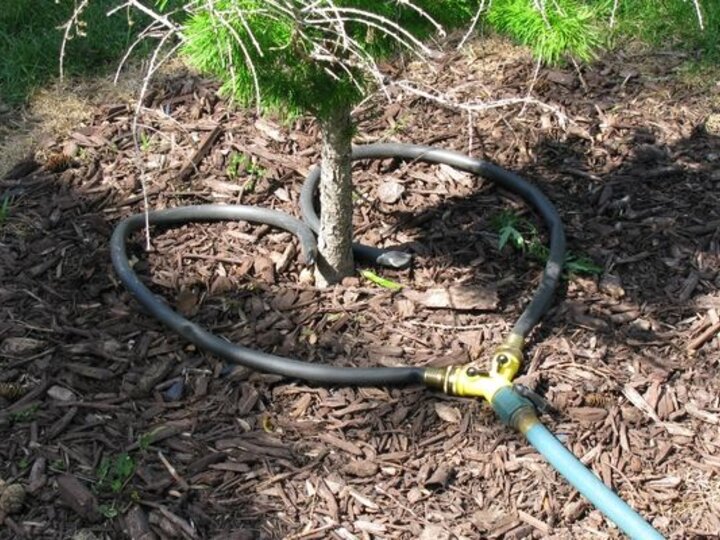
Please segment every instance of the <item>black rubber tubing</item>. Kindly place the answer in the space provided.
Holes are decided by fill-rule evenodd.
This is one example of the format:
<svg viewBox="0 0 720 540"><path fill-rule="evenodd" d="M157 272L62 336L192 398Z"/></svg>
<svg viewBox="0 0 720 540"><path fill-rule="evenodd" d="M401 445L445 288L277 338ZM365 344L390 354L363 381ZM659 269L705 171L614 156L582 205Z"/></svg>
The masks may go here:
<svg viewBox="0 0 720 540"><path fill-rule="evenodd" d="M289 231L299 237L306 263L313 264L317 253L316 240L310 228L304 223L281 212L256 207L233 205L198 205L150 212L147 216L143 214L136 214L122 221L114 230L110 243L112 263L119 278L128 291L155 317L184 338L229 362L241 364L253 369L323 384L361 386L395 386L422 383L424 368L408 367L382 368L361 368L320 365L273 355L231 343L211 333L172 310L162 299L158 298L142 283L129 264L126 245L128 237L147 223L151 225L176 226L188 223L237 220L266 224ZM518 176L492 164L451 151L416 145L388 143L354 147L352 160L387 158L396 158L446 164L471 173L480 175L517 194L533 206L544 219L550 233L549 256L540 284L531 300L512 331L525 337L548 308L559 280L565 253L565 238L561 220L555 208L539 189ZM314 172L307 179L301 194L301 209L306 219L314 211L312 203L320 173Z"/></svg>
<svg viewBox="0 0 720 540"><path fill-rule="evenodd" d="M395 386L422 383L424 369L411 367L385 368L367 368L337 367L309 363L273 355L234 344L211 333L180 315L155 295L142 283L129 264L126 246L127 237L146 225L146 214L136 214L122 221L113 232L110 243L112 263L120 280L129 292L155 317L184 338L204 349L230 362L244 365L256 370L324 384L351 386ZM304 223L286 214L277 211L255 207L234 205L199 205L149 212L148 219L149 225L176 226L188 223L237 220L266 224L289 231L299 238L305 259L308 264L314 263L317 248L314 234Z"/></svg>
<svg viewBox="0 0 720 540"><path fill-rule="evenodd" d="M501 187L518 195L527 202L542 216L550 235L549 254L541 280L532 299L513 328L512 333L526 337L550 306L554 292L560 279L565 256L566 242L562 221L555 207L537 187L517 175L491 163L464 155L454 151L434 148L429 146L397 143L380 143L353 147L352 160L396 158L406 160L445 164L490 180ZM320 221L314 206L315 195L317 191L320 177L320 168L316 167L309 174L302 188L300 198L300 208L303 219L316 233L319 231ZM394 258L398 252L354 243L353 252L364 259L372 260L384 265L383 256L389 255Z"/></svg>

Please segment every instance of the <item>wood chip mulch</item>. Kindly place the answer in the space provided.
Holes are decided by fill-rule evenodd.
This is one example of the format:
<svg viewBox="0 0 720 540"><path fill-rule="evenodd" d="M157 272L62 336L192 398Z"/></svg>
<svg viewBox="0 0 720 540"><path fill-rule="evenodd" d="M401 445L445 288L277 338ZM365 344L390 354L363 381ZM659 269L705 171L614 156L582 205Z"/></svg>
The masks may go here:
<svg viewBox="0 0 720 540"><path fill-rule="evenodd" d="M145 103L139 161L131 133L132 107L108 103L89 125L39 151L34 164L22 163L0 186L11 202L0 232L0 538L264 538L311 539L616 538L620 534L556 474L518 435L499 424L486 404L438 395L420 388L322 388L230 366L192 346L144 313L117 281L109 261L108 240L116 221L143 208L141 178L146 179L150 206L161 208L208 202L256 204L295 214L302 177L318 160L317 126L304 117L285 124L239 111L217 96L214 83L186 73L159 81ZM492 110L469 116L391 92L392 104L379 97L358 110L358 142L395 140L449 147L493 161L536 182L557 205L567 226L569 249L604 268L599 276L568 276L551 310L529 343L522 379L558 409L544 421L582 460L666 535L677 538L713 538L720 526L720 137L710 121L720 111L719 89L687 85L676 75L679 55L624 55L607 56L589 69L542 69L533 95L562 109L574 122L562 129L553 114L534 107ZM309 361L351 366L485 364L527 302L542 265L529 253L499 248L495 218L506 210L538 223L517 197L445 167L385 161L356 166L358 238L375 245L403 245L416 255L412 270L377 272L405 286L403 292L388 291L358 276L328 290L316 291L290 234L242 223L203 225L153 231L149 253L140 234L131 246L133 266L153 290L194 321L239 344ZM534 61L504 42L490 41L427 66L406 65L409 74L462 100L525 96ZM452 310L432 291L453 286L475 302Z"/></svg>

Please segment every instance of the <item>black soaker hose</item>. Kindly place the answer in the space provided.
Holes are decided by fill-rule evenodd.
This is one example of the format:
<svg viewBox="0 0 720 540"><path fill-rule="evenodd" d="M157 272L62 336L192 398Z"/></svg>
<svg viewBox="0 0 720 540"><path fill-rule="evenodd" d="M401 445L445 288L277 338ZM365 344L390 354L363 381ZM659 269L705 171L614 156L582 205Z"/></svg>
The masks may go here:
<svg viewBox="0 0 720 540"><path fill-rule="evenodd" d="M121 282L150 313L180 335L200 347L230 362L241 364L256 370L324 384L366 386L392 386L421 383L424 369L420 368L345 368L314 364L273 355L234 344L211 333L180 315L152 293L139 279L129 264L125 242L131 233L145 226L145 214L136 214L122 221L113 232L110 243L112 263ZM317 253L316 240L311 230L302 222L286 214L273 210L247 206L209 205L200 205L149 212L149 223L153 225L177 226L188 223L239 220L271 225L291 232L299 238L305 260L309 264L313 264Z"/></svg>
<svg viewBox="0 0 720 540"><path fill-rule="evenodd" d="M526 337L548 309L560 278L565 255L565 237L562 222L555 207L539 189L522 178L491 163L448 150L439 149L427 146L396 143L381 143L354 147L352 155L352 160L397 158L408 160L445 164L473 174L479 175L516 194L532 205L543 218L550 233L550 242L549 255L541 281L531 301L513 328L513 333ZM320 168L316 167L309 174L302 188L300 198L300 208L303 219L317 235L320 227L320 221L314 207L314 201L320 178ZM362 258L371 260L385 266L402 266L391 261L398 261L397 251L384 249L354 243L353 248L354 254Z"/></svg>
<svg viewBox="0 0 720 540"><path fill-rule="evenodd" d="M129 264L126 246L127 238L145 225L145 214L137 214L122 221L114 230L110 243L112 262L118 277L126 288L151 314L177 333L202 348L230 362L241 364L253 369L323 384L361 386L393 386L422 383L425 369L416 367L374 368L335 367L310 363L277 356L230 343L181 316L155 295L141 282ZM513 333L525 337L548 308L560 276L565 250L565 239L561 221L554 207L541 191L518 176L492 164L453 152L424 146L397 144L392 143L354 147L352 159L395 158L443 163L471 173L478 174L519 195L528 202L542 215L550 232L550 253L541 282L532 299L513 329ZM313 264L317 252L316 241L309 227L301 221L277 211L246 206L200 205L150 212L148 218L149 225L174 226L196 222L240 220L271 225L298 235L307 264ZM302 213L311 225L318 222L312 204L320 171L314 170L302 188ZM359 249L376 249L365 246Z"/></svg>

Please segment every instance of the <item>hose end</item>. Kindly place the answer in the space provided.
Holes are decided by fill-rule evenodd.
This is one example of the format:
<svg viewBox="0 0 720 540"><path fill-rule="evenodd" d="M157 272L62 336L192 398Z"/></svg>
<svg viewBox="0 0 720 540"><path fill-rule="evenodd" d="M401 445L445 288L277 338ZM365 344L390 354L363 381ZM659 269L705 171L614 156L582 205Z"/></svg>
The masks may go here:
<svg viewBox="0 0 720 540"><path fill-rule="evenodd" d="M491 402L493 408L501 419L505 424L513 427L524 434L534 425L539 422L535 409L531 401L520 394L511 386L506 386L498 390L493 396Z"/></svg>
<svg viewBox="0 0 720 540"><path fill-rule="evenodd" d="M397 269L404 269L408 267L412 261L412 255L401 251L385 251L375 259L377 265Z"/></svg>
<svg viewBox="0 0 720 540"><path fill-rule="evenodd" d="M303 255L303 261L306 266L311 266L315 264L317 260L318 251L316 247L312 247L314 248L309 248L304 250Z"/></svg>

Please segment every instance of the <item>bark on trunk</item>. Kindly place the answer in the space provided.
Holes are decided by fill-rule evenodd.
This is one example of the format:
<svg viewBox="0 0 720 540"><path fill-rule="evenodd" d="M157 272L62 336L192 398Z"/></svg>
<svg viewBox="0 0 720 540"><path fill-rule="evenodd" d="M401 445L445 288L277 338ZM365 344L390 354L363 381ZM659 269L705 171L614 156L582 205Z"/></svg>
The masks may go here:
<svg viewBox="0 0 720 540"><path fill-rule="evenodd" d="M319 253L316 271L316 285L322 287L339 282L345 277L352 275L354 267L351 245L352 241L352 202L351 147L352 127L349 107L338 107L320 122L322 137L320 194L320 229L318 241Z"/></svg>

